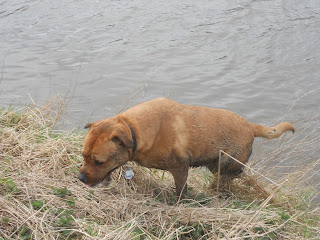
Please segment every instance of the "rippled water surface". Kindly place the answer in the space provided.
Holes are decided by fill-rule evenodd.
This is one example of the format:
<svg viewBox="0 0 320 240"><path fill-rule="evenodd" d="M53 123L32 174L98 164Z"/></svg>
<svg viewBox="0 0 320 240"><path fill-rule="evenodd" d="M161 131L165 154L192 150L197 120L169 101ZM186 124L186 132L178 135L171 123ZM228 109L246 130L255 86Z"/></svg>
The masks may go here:
<svg viewBox="0 0 320 240"><path fill-rule="evenodd" d="M20 104L34 100L40 102L59 93L65 94L69 91L68 97L71 101L68 108L69 115L67 119L68 125L81 125L91 120L105 117L116 112L111 110L123 102L123 98L133 96L138 88L148 87L141 93L137 93L136 102L162 96L168 96L180 102L227 109L237 112L253 122L265 124L275 120L289 109L292 103L306 93L311 92L297 101L293 113L288 117L295 118L319 110L320 94L317 90L320 86L320 1L279 0L267 1L260 0L174 1L144 1L140 0L126 1L84 0L80 1L66 0L57 1L35 0L11 0L0 2L0 56L2 61L0 95L2 104Z"/></svg>

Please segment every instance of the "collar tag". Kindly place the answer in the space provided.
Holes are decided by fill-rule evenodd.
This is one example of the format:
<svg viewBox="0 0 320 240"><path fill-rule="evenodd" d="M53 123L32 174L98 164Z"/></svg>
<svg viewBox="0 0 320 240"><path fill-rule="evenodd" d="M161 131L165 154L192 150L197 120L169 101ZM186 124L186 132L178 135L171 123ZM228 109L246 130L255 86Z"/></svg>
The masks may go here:
<svg viewBox="0 0 320 240"><path fill-rule="evenodd" d="M127 167L125 171L124 177L128 180L133 179L131 178L135 175L134 174L133 170L129 167Z"/></svg>

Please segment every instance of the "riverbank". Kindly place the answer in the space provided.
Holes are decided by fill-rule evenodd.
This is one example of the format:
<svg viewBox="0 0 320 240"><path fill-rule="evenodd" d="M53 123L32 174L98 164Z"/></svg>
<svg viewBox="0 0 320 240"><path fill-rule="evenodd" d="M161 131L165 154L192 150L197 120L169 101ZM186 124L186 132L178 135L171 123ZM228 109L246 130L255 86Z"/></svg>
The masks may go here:
<svg viewBox="0 0 320 240"><path fill-rule="evenodd" d="M128 181L123 178L124 169L119 169L112 175L113 181L108 187L88 188L77 180L77 172L82 163L81 148L86 131L61 131L53 128L60 117L63 103L60 99L54 99L41 106L28 106L19 110L11 109L0 109L0 239L303 239L320 239L319 208L314 201L317 195L319 182L312 177L319 166L319 159L306 159L302 161L299 154L303 154L302 148L310 151L317 150L316 131L311 131L314 141L307 142L308 138L304 138L299 142L290 142L290 136L285 136L279 140L279 148L269 155L270 162L260 161L258 152L253 158L261 164L254 168L264 176L262 177L247 168L245 176L234 182L229 192L219 193L209 188L213 177L207 170L201 168L191 169L188 181L189 199L182 203L177 203L175 199L174 183L170 174L158 170L145 168L130 164L135 173L134 179ZM281 164L288 159L298 159L293 165L298 165L290 172L286 172L285 177L280 178ZM280 164L270 164L281 158Z"/></svg>

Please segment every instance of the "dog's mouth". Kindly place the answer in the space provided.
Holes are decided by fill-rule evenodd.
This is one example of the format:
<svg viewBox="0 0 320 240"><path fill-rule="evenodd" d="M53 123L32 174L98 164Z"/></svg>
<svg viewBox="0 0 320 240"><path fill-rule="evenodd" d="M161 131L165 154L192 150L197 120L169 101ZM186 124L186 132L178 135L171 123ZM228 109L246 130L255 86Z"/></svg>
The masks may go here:
<svg viewBox="0 0 320 240"><path fill-rule="evenodd" d="M110 171L106 175L103 179L98 182L91 185L89 186L92 187L96 187L102 183L102 181L104 186L108 186L110 184L111 180L111 174L119 167L116 167Z"/></svg>

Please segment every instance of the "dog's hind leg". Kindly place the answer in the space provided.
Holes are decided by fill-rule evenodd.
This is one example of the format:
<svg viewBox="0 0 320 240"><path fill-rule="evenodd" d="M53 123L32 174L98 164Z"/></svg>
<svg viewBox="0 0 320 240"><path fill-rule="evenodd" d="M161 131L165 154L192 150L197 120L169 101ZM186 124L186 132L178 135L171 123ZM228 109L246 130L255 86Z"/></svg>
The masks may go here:
<svg viewBox="0 0 320 240"><path fill-rule="evenodd" d="M227 155L222 153L220 160L219 158L215 159L212 164L207 165L208 169L213 173L214 177L214 179L211 185L211 188L216 189L222 190L222 191L226 190L230 190L230 187L233 179L239 177L239 176L242 172L242 165L238 163L231 158ZM241 154L237 154L237 156L241 156L242 155L246 158L248 157ZM241 158L242 161L246 162L246 159ZM220 166L220 172L219 169L219 164Z"/></svg>

